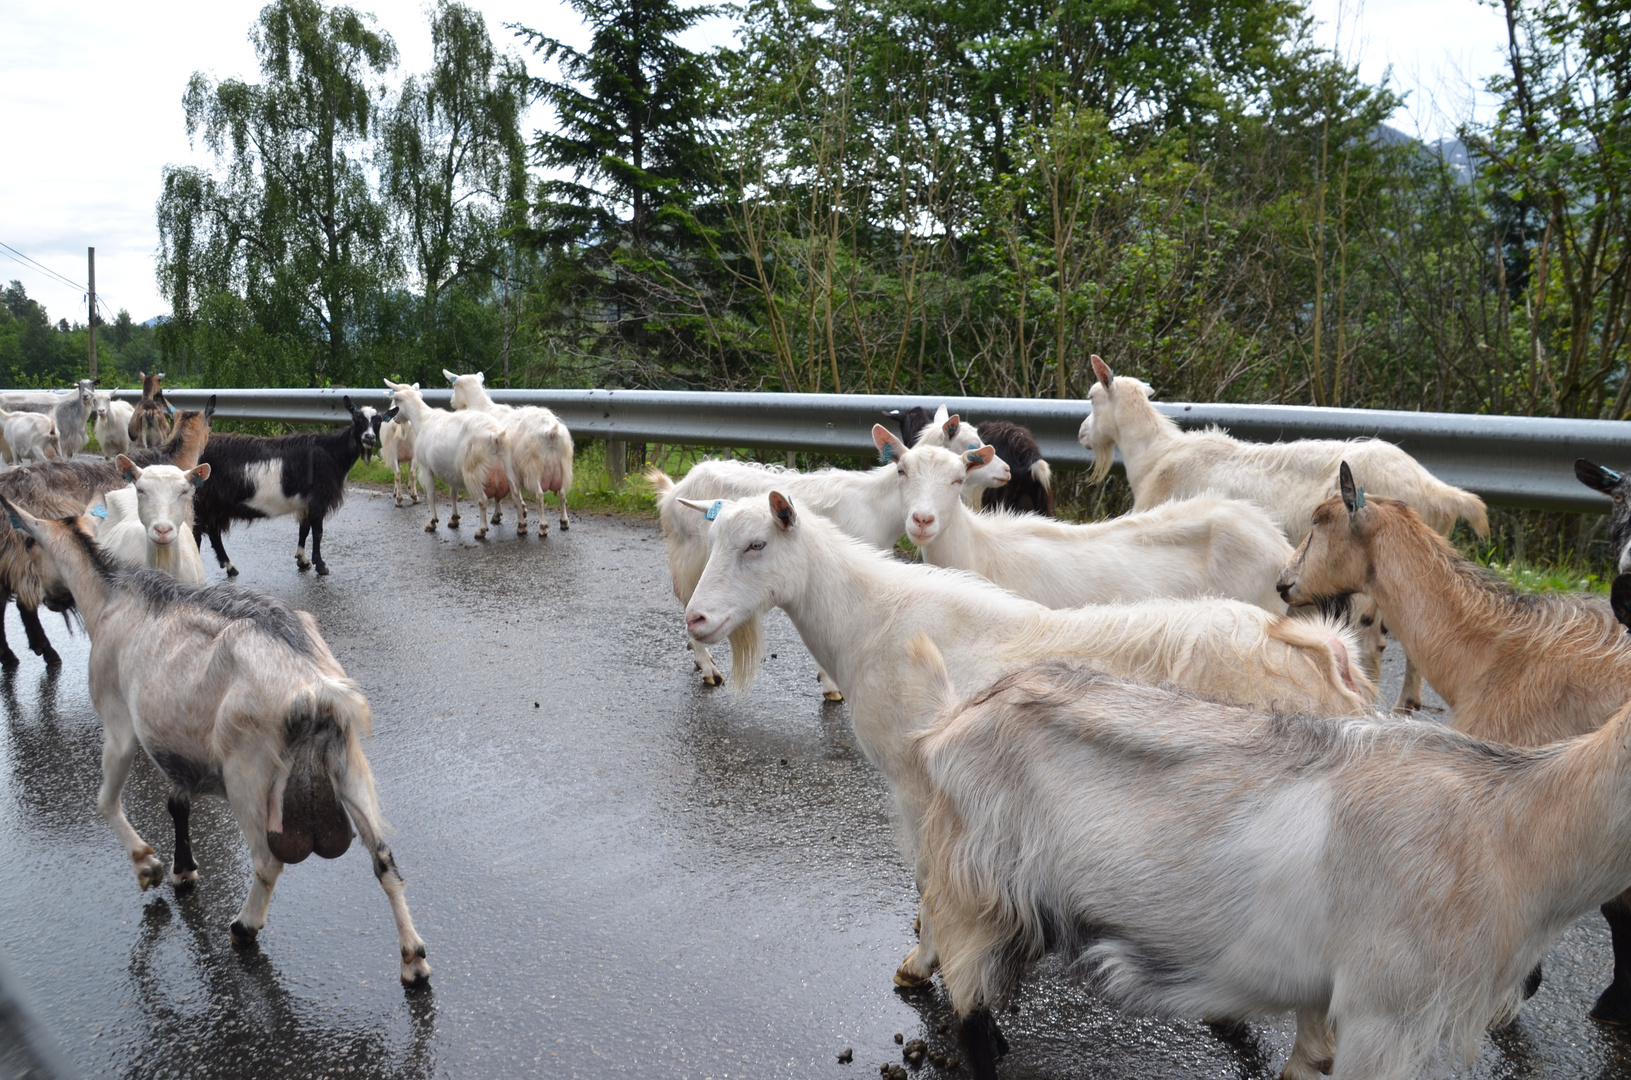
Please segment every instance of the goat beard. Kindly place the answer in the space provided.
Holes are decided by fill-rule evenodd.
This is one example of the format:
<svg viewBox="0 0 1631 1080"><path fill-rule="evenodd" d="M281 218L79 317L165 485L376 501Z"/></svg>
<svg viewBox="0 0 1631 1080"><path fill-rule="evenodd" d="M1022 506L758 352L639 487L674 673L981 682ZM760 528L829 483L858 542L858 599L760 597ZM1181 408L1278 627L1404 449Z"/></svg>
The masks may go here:
<svg viewBox="0 0 1631 1080"><path fill-rule="evenodd" d="M755 677L763 657L765 644L760 620L755 617L747 620L731 631L728 637L732 651L732 687L739 690L747 688Z"/></svg>

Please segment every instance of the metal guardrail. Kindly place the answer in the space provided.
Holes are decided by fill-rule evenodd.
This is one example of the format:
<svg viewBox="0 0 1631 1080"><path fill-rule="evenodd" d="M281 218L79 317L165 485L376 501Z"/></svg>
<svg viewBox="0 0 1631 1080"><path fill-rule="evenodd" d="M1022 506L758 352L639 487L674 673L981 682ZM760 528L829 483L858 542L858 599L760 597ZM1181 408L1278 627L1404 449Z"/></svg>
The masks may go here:
<svg viewBox="0 0 1631 1080"><path fill-rule="evenodd" d="M745 393L621 390L491 390L491 397L505 405L542 404L555 411L578 438L791 450L841 455L872 455L870 429L888 410L944 404L970 422L1000 418L1029 426L1050 463L1063 468L1090 468L1094 456L1075 441L1079 425L1091 409L1086 401L953 397ZM1608 500L1578 484L1572 472L1573 460L1582 456L1616 468L1631 466L1631 422L1260 405L1155 403L1188 430L1214 424L1245 440L1264 442L1290 439L1376 437L1397 443L1442 480L1476 492L1492 504L1538 509L1607 512ZM199 408L212 393L218 395L218 416L235 419L339 423L345 420L342 398L349 394L357 405L388 406L384 389L255 389L219 391L174 389L165 394L176 407ZM423 395L431 405L447 406L449 390L426 388ZM137 391L116 391L114 396L134 401Z"/></svg>

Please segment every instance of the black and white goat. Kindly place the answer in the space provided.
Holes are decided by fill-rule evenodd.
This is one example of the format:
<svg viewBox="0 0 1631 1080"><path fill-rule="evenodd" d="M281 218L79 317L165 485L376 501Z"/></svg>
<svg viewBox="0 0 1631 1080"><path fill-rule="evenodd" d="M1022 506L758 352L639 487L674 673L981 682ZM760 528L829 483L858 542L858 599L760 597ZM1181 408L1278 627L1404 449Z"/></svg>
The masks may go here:
<svg viewBox="0 0 1631 1080"><path fill-rule="evenodd" d="M320 576L330 573L321 553L324 520L343 503L347 475L365 449L375 445L375 435L369 419L347 396L343 399L352 419L346 428L324 434L302 433L269 438L225 433L211 436L200 459L212 466L211 481L195 495L195 529L200 545L207 534L220 566L233 578L239 573L224 550L222 537L235 521L252 521L294 514L301 521L295 559L301 572L314 566ZM310 559L304 550L309 533L312 543Z"/></svg>
<svg viewBox="0 0 1631 1080"><path fill-rule="evenodd" d="M989 420L969 429L977 440L972 446L965 447L946 441L934 443L959 453L983 445L992 445L998 459L1007 463L1012 476L1004 486L984 490L980 506L986 509L997 508L1052 516L1054 508L1051 486L1051 470L1031 432L1023 426L1000 420ZM943 405L936 413L920 406L888 413L899 422L903 441L909 448L935 435L948 421Z"/></svg>
<svg viewBox="0 0 1631 1080"><path fill-rule="evenodd" d="M1626 501L1631 494L1631 476L1581 458L1575 462L1574 468L1577 479L1585 485L1610 497L1609 539L1618 574L1624 574L1631 570L1631 505Z"/></svg>

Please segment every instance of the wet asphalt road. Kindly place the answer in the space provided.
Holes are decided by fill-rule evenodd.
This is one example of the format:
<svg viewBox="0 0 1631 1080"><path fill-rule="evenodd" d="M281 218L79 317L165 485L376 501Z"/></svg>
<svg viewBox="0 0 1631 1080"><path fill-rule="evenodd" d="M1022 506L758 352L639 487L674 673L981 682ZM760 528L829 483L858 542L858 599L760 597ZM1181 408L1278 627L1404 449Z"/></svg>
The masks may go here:
<svg viewBox="0 0 1631 1080"><path fill-rule="evenodd" d="M144 894L96 808L101 733L84 685L86 641L47 624L66 663L54 674L32 656L0 679L0 853L0 955L73 1063L87 1076L130 1077L870 1077L901 1056L895 1033L946 1048L944 997L896 992L889 979L910 940L915 897L890 829L883 785L854 747L844 706L821 701L812 662L779 612L766 625L772 658L747 694L702 687L692 673L655 523L586 514L569 533L517 540L509 521L483 545L462 534L425 535L423 508L394 509L387 497L356 491L325 537L331 578L296 574L290 521L240 528L228 541L243 580L311 609L337 656L371 699L376 727L369 751L414 915L435 970L429 993L403 992L387 904L360 851L290 867L279 883L258 952L235 954L225 929L246 893L248 859L222 800L204 800L192 815L201 886L179 897L166 885ZM1014 1048L1001 1067L1004 1077L1275 1077L1291 1041L1289 1019L1223 1037L1202 1024L1125 1017L1045 968L1029 980L1018 1012L1002 1021ZM1611 969L1605 926L1592 915L1568 932L1546 961L1546 983L1514 1028L1485 1040L1474 1074L1481 1077L1631 1077L1631 1040L1584 1018ZM158 771L142 757L124 797L132 823L168 859L172 835Z"/></svg>

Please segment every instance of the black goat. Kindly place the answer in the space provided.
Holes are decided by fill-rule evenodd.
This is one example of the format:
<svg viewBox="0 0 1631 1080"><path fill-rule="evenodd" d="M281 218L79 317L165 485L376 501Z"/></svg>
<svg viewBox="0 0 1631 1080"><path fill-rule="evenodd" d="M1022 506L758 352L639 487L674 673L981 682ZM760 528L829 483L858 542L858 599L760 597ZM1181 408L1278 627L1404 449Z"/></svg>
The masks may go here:
<svg viewBox="0 0 1631 1080"><path fill-rule="evenodd" d="M998 458L1008 464L1012 474L1010 481L1001 487L986 489L982 499L982 508L999 508L1052 516L1055 509L1051 492L1051 471L1030 431L1023 426L1004 421L988 420L974 427L981 440L995 449ZM924 429L937 422L937 414L921 406L888 414L898 421L903 441L909 446L915 445Z"/></svg>
<svg viewBox="0 0 1631 1080"><path fill-rule="evenodd" d="M297 566L302 572L314 566L320 576L330 572L320 553L324 520L343 503L346 477L361 454L375 444L375 434L369 418L346 397L344 401L352 419L345 429L323 434L302 433L275 437L261 437L231 434L212 435L199 461L212 467L210 481L194 494L195 528L200 549L207 534L219 564L232 578L239 574L224 550L222 538L234 521L249 521L295 514L300 520L296 557ZM304 552L308 533L313 541L310 560Z"/></svg>
<svg viewBox="0 0 1631 1080"><path fill-rule="evenodd" d="M1576 461L1574 468L1577 479L1586 486L1608 495L1611 499L1609 527L1609 538L1618 573L1624 574L1631 570L1631 503L1627 502L1631 494L1631 476L1593 463L1583 458Z"/></svg>

